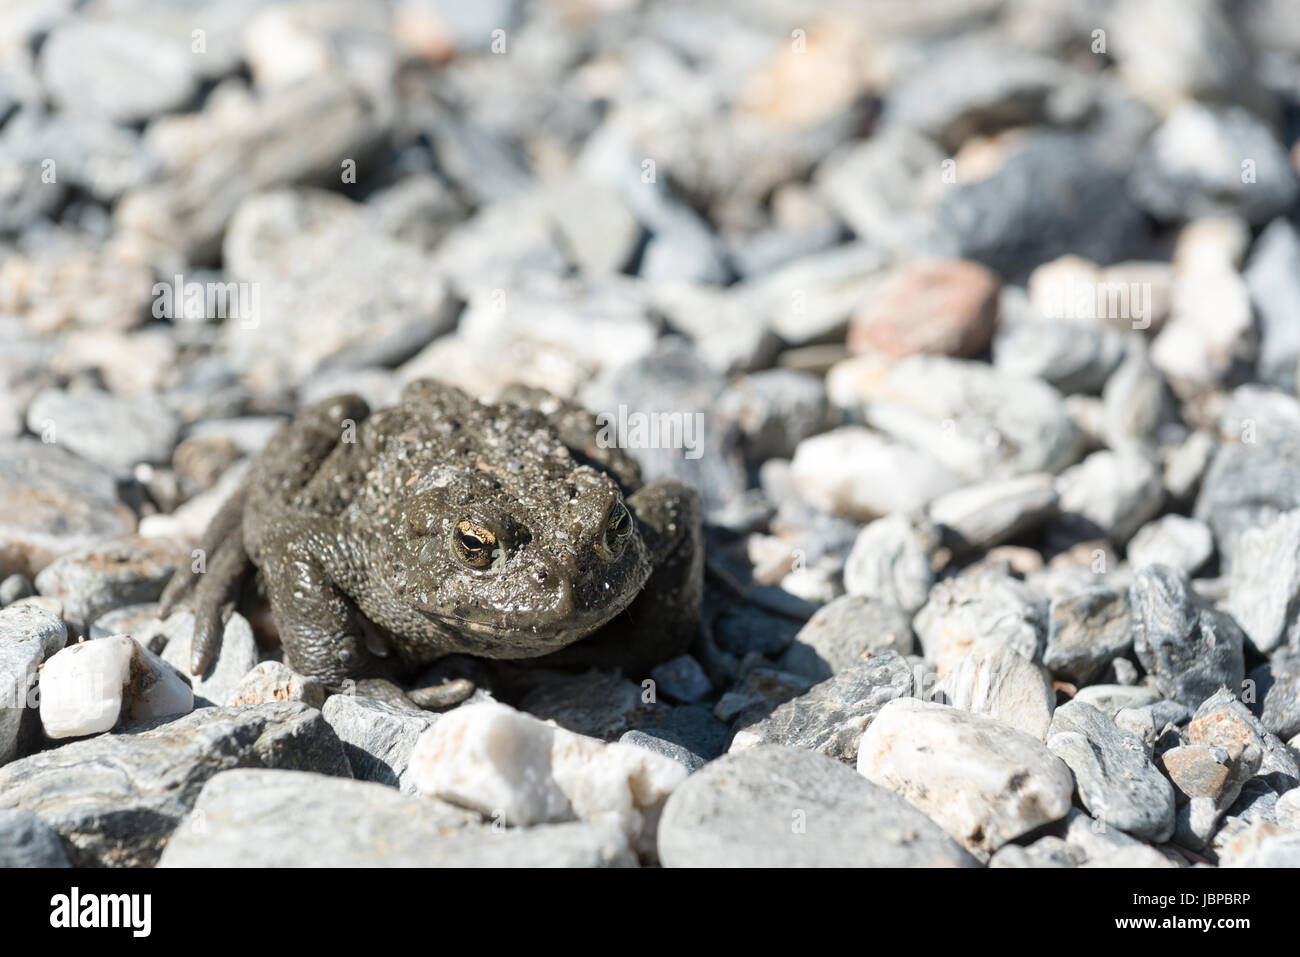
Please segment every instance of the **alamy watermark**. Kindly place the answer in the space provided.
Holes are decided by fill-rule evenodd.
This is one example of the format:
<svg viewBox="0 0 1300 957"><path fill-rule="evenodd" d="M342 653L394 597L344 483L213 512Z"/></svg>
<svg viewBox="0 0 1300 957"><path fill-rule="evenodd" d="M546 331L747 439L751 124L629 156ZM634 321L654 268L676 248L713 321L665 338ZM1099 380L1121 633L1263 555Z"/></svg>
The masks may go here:
<svg viewBox="0 0 1300 957"><path fill-rule="evenodd" d="M1150 283L1076 280L1069 278L1049 284L1043 308L1046 317L1057 319L1118 319L1129 320L1136 331L1150 327L1152 312L1151 308L1152 292Z"/></svg>
<svg viewBox="0 0 1300 957"><path fill-rule="evenodd" d="M683 449L685 459L698 459L702 456L705 415L701 412L629 412L627 404L620 404L616 413L602 412L595 417L599 426L596 438L597 445L601 448L648 449Z"/></svg>
<svg viewBox="0 0 1300 957"><path fill-rule="evenodd" d="M153 301L152 314L155 318L180 320L237 319L242 328L254 328L260 323L260 284L256 282L214 282L186 281L182 274L176 274L171 282L156 282L152 288Z"/></svg>

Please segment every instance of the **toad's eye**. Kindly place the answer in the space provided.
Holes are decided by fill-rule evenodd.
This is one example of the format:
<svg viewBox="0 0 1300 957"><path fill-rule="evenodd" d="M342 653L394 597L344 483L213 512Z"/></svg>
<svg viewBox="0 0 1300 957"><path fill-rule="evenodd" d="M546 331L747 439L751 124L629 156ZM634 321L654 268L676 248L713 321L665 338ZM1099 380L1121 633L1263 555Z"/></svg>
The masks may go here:
<svg viewBox="0 0 1300 957"><path fill-rule="evenodd" d="M605 529L602 540L602 551L611 558L619 554L632 532L634 527L632 519L626 507L621 501L614 505L606 522Z"/></svg>
<svg viewBox="0 0 1300 957"><path fill-rule="evenodd" d="M450 551L457 560L474 569L485 569L491 566L501 558L503 553L497 535L480 523L468 519L458 522L452 531L450 539Z"/></svg>

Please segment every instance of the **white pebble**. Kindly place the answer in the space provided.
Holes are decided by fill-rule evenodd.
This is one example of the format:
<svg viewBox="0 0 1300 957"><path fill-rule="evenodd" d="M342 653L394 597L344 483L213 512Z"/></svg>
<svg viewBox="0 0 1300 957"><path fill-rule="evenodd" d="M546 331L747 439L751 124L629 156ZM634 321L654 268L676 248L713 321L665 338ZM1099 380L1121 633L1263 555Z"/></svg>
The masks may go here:
<svg viewBox="0 0 1300 957"><path fill-rule="evenodd" d="M59 651L45 663L40 676L40 717L47 736L56 739L100 733L111 729L121 720L138 720L187 713L193 709L194 700L190 686L179 673L125 634L70 645Z"/></svg>

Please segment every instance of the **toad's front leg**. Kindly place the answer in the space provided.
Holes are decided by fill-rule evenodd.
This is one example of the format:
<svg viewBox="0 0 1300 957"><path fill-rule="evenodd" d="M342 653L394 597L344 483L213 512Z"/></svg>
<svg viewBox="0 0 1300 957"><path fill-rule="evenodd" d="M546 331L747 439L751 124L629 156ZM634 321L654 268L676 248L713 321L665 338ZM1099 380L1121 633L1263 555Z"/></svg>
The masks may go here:
<svg viewBox="0 0 1300 957"><path fill-rule="evenodd" d="M329 686L339 686L348 679L388 674L387 645L375 626L366 620L330 573L330 566L337 563L340 541L335 521L317 515L288 513L281 515L271 532L266 534L255 557L279 634L286 662L295 672L318 678Z"/></svg>

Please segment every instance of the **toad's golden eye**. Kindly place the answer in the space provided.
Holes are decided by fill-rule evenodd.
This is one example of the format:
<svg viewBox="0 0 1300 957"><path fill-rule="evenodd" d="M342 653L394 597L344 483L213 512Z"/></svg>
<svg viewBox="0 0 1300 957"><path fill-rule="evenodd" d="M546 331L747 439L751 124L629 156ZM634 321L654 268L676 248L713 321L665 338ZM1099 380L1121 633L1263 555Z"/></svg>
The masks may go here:
<svg viewBox="0 0 1300 957"><path fill-rule="evenodd" d="M475 569L487 569L499 558L501 551L497 535L480 523L466 519L457 523L452 532L450 539L450 549L453 556L466 565Z"/></svg>
<svg viewBox="0 0 1300 957"><path fill-rule="evenodd" d="M602 543L604 551L611 556L617 555L622 549L632 532L634 527L632 519L625 505L621 502L617 502L611 511L606 523Z"/></svg>

